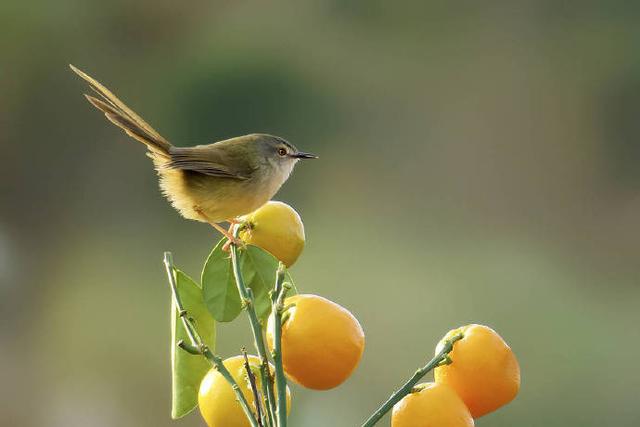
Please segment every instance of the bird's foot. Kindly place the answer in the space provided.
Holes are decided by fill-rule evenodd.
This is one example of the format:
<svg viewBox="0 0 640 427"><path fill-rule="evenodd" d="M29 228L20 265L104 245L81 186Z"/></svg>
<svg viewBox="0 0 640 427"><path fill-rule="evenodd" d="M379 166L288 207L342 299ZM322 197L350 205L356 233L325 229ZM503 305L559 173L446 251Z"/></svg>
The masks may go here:
<svg viewBox="0 0 640 427"><path fill-rule="evenodd" d="M228 252L230 251L231 244L233 244L237 246L235 247L241 248L245 248L246 246L245 242L238 238L234 239L227 238L229 239L223 244L222 249L223 251Z"/></svg>
<svg viewBox="0 0 640 427"><path fill-rule="evenodd" d="M226 222L229 223L229 227L228 231L229 233L233 233L236 228L239 231L251 228L251 224L247 221L239 218L230 218L232 219L227 219Z"/></svg>
<svg viewBox="0 0 640 427"><path fill-rule="evenodd" d="M239 247L243 247L246 245L240 239L233 236L233 231L234 223L229 222L232 224L228 231L220 225L215 222L211 221L209 218L199 206L193 206L194 210L207 222L214 228L227 238L227 242L223 246L222 250L228 251L229 247L232 243Z"/></svg>
<svg viewBox="0 0 640 427"><path fill-rule="evenodd" d="M225 237L227 238L227 242L223 246L222 250L228 251L231 244L234 244L239 247L243 247L245 246L244 242L240 239L236 237L234 237L232 233L224 228L218 224L212 222L211 225Z"/></svg>

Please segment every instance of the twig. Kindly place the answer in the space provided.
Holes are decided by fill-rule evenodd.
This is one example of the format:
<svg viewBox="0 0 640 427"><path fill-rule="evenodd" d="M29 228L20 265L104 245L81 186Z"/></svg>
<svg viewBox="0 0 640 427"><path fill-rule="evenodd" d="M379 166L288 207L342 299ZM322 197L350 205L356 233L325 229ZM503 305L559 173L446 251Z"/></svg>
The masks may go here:
<svg viewBox="0 0 640 427"><path fill-rule="evenodd" d="M287 419L287 408L286 395L287 385L283 367L281 342L282 332L282 316L284 309L284 299L288 290L288 284L283 284L285 269L284 264L280 262L276 277L276 282L272 302L272 311L274 318L274 348L273 355L275 367L275 377L277 393L277 409L276 414L278 427L286 427Z"/></svg>
<svg viewBox="0 0 640 427"><path fill-rule="evenodd" d="M452 350L455 342L461 339L464 335L460 334L453 337L445 342L442 349L423 367L417 370L411 378L399 389L381 406L365 422L361 427L370 427L377 423L395 404L412 391L414 386L430 371L437 367L444 362L450 363L448 355Z"/></svg>
<svg viewBox="0 0 640 427"><path fill-rule="evenodd" d="M203 355L220 373L231 386L245 414L250 422L252 427L260 427L251 410L247 400L242 391L228 369L224 366L223 361L218 355L214 354L202 340L194 326L189 320L187 311L185 310L178 292L172 255L170 252L164 252L164 262L170 285L174 302L190 342L185 344L182 340L177 346L190 353Z"/></svg>
<svg viewBox="0 0 640 427"><path fill-rule="evenodd" d="M256 409L258 425L261 427L263 427L263 420L262 407L261 400L259 392L257 388L255 375L251 369L248 358L247 353L244 347L241 349L244 359L244 365L247 375L252 392L253 392L255 409Z"/></svg>
<svg viewBox="0 0 640 427"><path fill-rule="evenodd" d="M236 242L231 242L230 248L233 272L238 290L249 318L254 340L255 347L261 360L260 370L262 387L262 391L266 401L268 419L270 427L274 425L275 408L274 405L274 396L273 389L268 385L272 382L268 359L261 326L256 313L254 302L255 302L251 288L246 287L239 264L238 253L238 248ZM233 233L233 237L237 239L240 227L235 225Z"/></svg>

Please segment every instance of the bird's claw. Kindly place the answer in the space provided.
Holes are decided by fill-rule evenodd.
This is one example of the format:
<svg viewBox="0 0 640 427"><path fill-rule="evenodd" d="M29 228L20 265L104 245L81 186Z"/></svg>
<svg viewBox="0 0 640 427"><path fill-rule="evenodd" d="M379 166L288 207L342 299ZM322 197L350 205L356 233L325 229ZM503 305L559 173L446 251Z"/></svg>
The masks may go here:
<svg viewBox="0 0 640 427"><path fill-rule="evenodd" d="M226 242L222 245L222 250L229 253L231 244L235 244L238 248L243 249L247 246L246 245L245 242L238 238L230 238L228 237Z"/></svg>

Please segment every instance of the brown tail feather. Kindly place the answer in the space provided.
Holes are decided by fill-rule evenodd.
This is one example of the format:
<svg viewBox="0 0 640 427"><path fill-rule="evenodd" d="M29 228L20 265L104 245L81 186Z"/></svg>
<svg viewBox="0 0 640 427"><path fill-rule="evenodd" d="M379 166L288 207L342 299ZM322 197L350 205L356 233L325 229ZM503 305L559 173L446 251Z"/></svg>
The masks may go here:
<svg viewBox="0 0 640 427"><path fill-rule="evenodd" d="M89 95L85 95L88 101L95 107L103 112L110 121L125 131L128 135L144 144L155 154L167 157L171 144L105 87L97 81L72 65L69 65L71 69L82 78L89 83L90 87L102 98L102 100Z"/></svg>

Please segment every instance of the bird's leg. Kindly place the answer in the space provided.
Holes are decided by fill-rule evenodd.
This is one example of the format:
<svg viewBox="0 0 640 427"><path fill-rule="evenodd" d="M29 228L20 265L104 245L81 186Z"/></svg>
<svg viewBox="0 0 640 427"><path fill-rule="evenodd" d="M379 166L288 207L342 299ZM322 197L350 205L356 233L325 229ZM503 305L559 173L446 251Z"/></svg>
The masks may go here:
<svg viewBox="0 0 640 427"><path fill-rule="evenodd" d="M227 233L232 236L234 227L242 223L236 219L232 218L233 219L227 219L226 222L230 223ZM222 249L225 251L229 251L229 247L231 243L232 240L228 240L223 246ZM244 242L238 239L234 239L234 243L243 247L244 247Z"/></svg>
<svg viewBox="0 0 640 427"><path fill-rule="evenodd" d="M240 244L241 243L239 239L235 238L231 232L231 230L227 230L223 227L216 223L211 222L210 225L212 226L227 238L229 241L228 243Z"/></svg>
<svg viewBox="0 0 640 427"><path fill-rule="evenodd" d="M223 250L228 250L229 244L233 243L240 246L243 244L239 239L234 237L231 231L231 229L228 231L218 224L210 220L207 215L203 212L201 208L195 205L194 209L198 214L200 216L208 223L217 230L224 236L229 240L227 241L223 247Z"/></svg>

